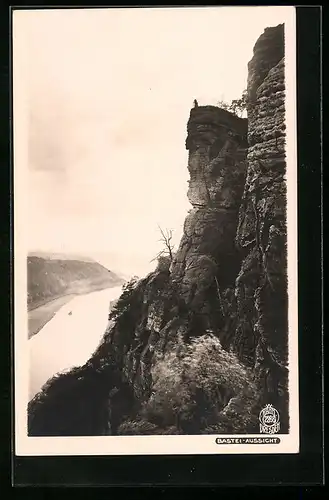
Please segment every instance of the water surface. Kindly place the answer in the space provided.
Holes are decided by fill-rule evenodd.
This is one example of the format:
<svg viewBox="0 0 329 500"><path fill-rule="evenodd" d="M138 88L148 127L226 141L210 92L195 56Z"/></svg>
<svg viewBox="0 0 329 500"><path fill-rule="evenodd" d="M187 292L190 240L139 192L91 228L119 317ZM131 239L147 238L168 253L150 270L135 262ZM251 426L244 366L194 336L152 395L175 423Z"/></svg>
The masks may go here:
<svg viewBox="0 0 329 500"><path fill-rule="evenodd" d="M32 399L48 379L56 373L84 364L89 358L98 346L103 336L107 326L110 302L118 298L122 292L122 287L120 286L75 297L60 308L53 318L35 335L28 341L30 366L29 373L29 399Z"/></svg>

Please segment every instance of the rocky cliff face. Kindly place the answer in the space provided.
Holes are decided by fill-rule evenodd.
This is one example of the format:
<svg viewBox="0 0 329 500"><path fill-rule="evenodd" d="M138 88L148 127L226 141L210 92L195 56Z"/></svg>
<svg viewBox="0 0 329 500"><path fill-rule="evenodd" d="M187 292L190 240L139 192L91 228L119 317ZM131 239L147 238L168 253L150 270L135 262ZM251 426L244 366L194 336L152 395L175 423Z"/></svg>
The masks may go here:
<svg viewBox="0 0 329 500"><path fill-rule="evenodd" d="M156 270L145 278L128 286L110 314L110 322L102 343L85 366L52 381L29 405L29 430L31 434L127 434L227 432L258 432L258 414L260 406L272 402L281 413L283 432L287 432L287 294L286 290L285 159L283 25L266 30L256 44L253 58L249 65L248 92L248 121L215 106L203 106L192 109L188 123L186 146L189 152L188 166L190 177L188 196L192 207L185 221L183 237L173 262L162 259ZM81 422L71 415L70 405L63 402L78 395L84 411Z"/></svg>
<svg viewBox="0 0 329 500"><path fill-rule="evenodd" d="M247 157L248 169L239 218L239 224L236 237L238 245L245 255L236 282L235 295L237 300L236 307L237 324L233 345L241 360L253 368L258 381L262 404L271 403L280 411L283 432L287 431L288 427L287 393L288 319L286 231L286 202L285 119L284 35L283 24L277 27L266 29L255 45L253 57L249 64L248 89L248 153Z"/></svg>
<svg viewBox="0 0 329 500"><path fill-rule="evenodd" d="M235 246L235 239L239 208L243 191L246 172L247 134L247 120L242 119L224 110L211 106L192 108L188 125L188 136L185 144L189 152L188 168L190 175L188 197L193 207L186 219L184 227L184 233L172 267L172 278L180 283L181 293L189 306L202 311L207 289L219 287L220 291L233 284L240 262L239 256Z"/></svg>
<svg viewBox="0 0 329 500"><path fill-rule="evenodd" d="M192 108L188 125L188 133L186 144L189 154L188 166L190 177L188 195L192 207L185 221L183 237L171 268L171 278L177 287L179 296L189 311L189 322L186 326L186 337L198 335L206 331L216 332L220 339L225 343L225 301L234 287L234 282L241 262L241 258L235 244L239 208L243 192L246 172L247 137L247 121L221 109L211 106Z"/></svg>

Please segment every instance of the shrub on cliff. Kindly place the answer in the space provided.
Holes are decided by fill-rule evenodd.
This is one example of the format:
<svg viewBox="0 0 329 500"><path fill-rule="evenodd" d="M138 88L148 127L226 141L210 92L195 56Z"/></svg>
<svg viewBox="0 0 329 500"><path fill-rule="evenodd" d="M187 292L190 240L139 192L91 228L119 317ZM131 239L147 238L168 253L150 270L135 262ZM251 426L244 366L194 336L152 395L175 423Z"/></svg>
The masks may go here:
<svg viewBox="0 0 329 500"><path fill-rule="evenodd" d="M217 102L217 106L234 114L241 117L245 114L247 109L248 103L248 97L247 90L244 90L241 97L239 99L235 99L230 102L232 103L228 103L222 100L221 100Z"/></svg>
<svg viewBox="0 0 329 500"><path fill-rule="evenodd" d="M81 367L77 367L67 372L57 374L47 381L38 394L28 403L28 435L33 436L68 436L91 435L102 435L107 426L107 418L108 414L106 404L108 393L108 379L85 365Z"/></svg>
<svg viewBox="0 0 329 500"><path fill-rule="evenodd" d="M230 109L231 111L239 116L241 116L246 112L248 104L248 97L247 90L244 90L240 99L232 100L231 104L230 105Z"/></svg>
<svg viewBox="0 0 329 500"><path fill-rule="evenodd" d="M144 419L161 427L175 426L183 433L198 433L207 427L218 423L221 413L235 397L241 396L248 390L253 395L253 386L252 377L248 370L239 362L235 356L223 350L218 339L212 335L205 335L195 339L189 344L184 344L182 340L178 341L176 349L165 355L163 359L159 360L152 369L152 395L143 407L142 414Z"/></svg>
<svg viewBox="0 0 329 500"><path fill-rule="evenodd" d="M116 301L109 315L109 320L115 320L119 316L125 312L129 310L134 297L137 295L136 290L140 282L137 277L133 277L129 282L125 283L122 287L123 292L119 298Z"/></svg>
<svg viewBox="0 0 329 500"><path fill-rule="evenodd" d="M159 428L158 426L147 421L142 419L138 420L128 420L121 424L117 431L117 435L160 435L179 434L177 428L173 426L168 428L164 429Z"/></svg>
<svg viewBox="0 0 329 500"><path fill-rule="evenodd" d="M242 393L232 399L220 414L216 423L205 428L201 433L208 434L223 434L227 433L234 434L248 434L257 433L259 428L259 422L258 417L260 409L258 403L258 399L256 395L255 387L252 385L245 389Z"/></svg>

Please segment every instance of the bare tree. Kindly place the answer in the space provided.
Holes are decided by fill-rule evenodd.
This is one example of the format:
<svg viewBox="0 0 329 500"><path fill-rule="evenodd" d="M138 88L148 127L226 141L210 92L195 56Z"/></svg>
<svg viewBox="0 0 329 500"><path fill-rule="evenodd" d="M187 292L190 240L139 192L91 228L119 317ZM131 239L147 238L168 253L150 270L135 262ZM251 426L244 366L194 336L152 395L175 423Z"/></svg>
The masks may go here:
<svg viewBox="0 0 329 500"><path fill-rule="evenodd" d="M174 254L174 245L172 244L173 232L171 229L167 229L164 231L159 225L158 227L161 234L161 238L158 240L162 243L163 243L164 247L156 256L152 261L159 259L162 256L168 256L171 262L173 260Z"/></svg>

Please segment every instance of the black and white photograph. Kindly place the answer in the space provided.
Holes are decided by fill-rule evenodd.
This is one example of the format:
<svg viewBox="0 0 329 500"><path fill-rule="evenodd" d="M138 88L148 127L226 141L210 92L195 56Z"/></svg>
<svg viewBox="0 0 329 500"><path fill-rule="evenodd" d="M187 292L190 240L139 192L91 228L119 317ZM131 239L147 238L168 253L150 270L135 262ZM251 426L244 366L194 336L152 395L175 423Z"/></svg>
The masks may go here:
<svg viewBox="0 0 329 500"><path fill-rule="evenodd" d="M13 11L13 87L15 326L15 444L18 455L148 455L166 454L299 453L297 263L296 55L295 8L291 6L127 8L50 8Z"/></svg>

